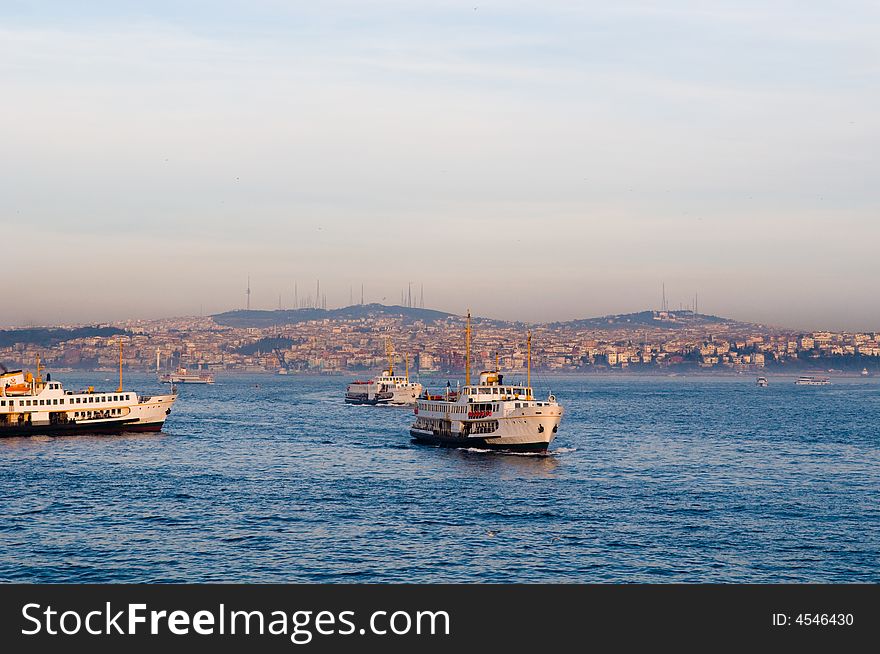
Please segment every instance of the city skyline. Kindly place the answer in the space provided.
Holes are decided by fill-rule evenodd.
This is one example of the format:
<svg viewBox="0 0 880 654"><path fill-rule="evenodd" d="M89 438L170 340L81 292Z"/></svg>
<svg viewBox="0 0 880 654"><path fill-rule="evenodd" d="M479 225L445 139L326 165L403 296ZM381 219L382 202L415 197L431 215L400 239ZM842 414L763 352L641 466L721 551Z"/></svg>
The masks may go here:
<svg viewBox="0 0 880 654"><path fill-rule="evenodd" d="M293 285L320 282L329 306L344 305L364 283L367 302L398 303L401 285L424 283L426 305L459 314L468 307L498 319L549 322L658 308L662 282L673 309L699 295L701 310L736 319L802 329L875 330L880 326L880 304L872 300L880 273L876 151L880 142L877 6L856 1L833 5L677 2L664 4L472 3L287 3L224 1L213 3L18 3L0 8L0 66L6 90L0 126L5 155L0 161L0 221L4 226L4 269L21 272L7 289L1 323L9 325L80 323L216 313L244 306L246 276L251 275L253 308L273 309L293 295Z"/></svg>

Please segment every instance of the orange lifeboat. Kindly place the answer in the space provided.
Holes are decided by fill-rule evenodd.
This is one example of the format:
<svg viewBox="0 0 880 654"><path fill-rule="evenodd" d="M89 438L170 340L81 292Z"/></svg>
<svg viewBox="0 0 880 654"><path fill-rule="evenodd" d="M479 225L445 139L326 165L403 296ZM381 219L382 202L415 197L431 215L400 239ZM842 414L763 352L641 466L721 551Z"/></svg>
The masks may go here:
<svg viewBox="0 0 880 654"><path fill-rule="evenodd" d="M10 385L5 387L5 392L7 395L14 394L21 394L30 392L31 388L29 384L25 383L20 383L18 384Z"/></svg>

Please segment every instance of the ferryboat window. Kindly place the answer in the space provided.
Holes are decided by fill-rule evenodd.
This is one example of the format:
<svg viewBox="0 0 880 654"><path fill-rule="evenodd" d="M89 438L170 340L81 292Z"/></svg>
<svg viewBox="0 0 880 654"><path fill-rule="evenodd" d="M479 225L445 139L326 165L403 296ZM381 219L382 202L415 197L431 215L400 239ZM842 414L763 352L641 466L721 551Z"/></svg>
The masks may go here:
<svg viewBox="0 0 880 654"><path fill-rule="evenodd" d="M492 390L493 394L498 395L499 393L499 388L497 387L493 387Z"/></svg>
<svg viewBox="0 0 880 654"><path fill-rule="evenodd" d="M6 406L6 401L4 400L0 400L0 406Z"/></svg>

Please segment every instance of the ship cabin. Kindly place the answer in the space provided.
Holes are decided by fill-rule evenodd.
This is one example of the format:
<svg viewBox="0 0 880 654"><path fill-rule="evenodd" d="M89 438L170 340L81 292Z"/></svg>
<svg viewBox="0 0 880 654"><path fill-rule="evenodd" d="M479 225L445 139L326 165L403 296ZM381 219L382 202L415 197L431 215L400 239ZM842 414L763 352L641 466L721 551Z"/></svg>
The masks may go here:
<svg viewBox="0 0 880 654"><path fill-rule="evenodd" d="M502 373L495 371L485 371L480 374L480 384L465 386L458 391L449 391L445 394L430 394L427 390L419 399L418 411L432 413L459 413L458 409L449 409L449 403L461 406L461 413L466 413L469 419L480 418L501 414L506 415L517 415L517 410L535 407L551 406L552 401L536 401L533 395L533 390L530 386L504 383Z"/></svg>
<svg viewBox="0 0 880 654"><path fill-rule="evenodd" d="M532 387L520 385L504 385L503 376L499 371L482 371L480 375L480 385L467 385L460 392L468 403L522 400L533 401Z"/></svg>
<svg viewBox="0 0 880 654"><path fill-rule="evenodd" d="M393 375L389 371L385 370L380 377L375 380L376 382L397 384L401 385L409 383L409 380L407 376Z"/></svg>
<svg viewBox="0 0 880 654"><path fill-rule="evenodd" d="M39 375L35 378L29 373L14 371L0 376L0 427L25 424L56 424L65 423L69 420L102 420L123 418L131 412L131 407L143 400L134 393L117 391L111 393L95 392L94 387L78 392L64 390L61 383L52 381L48 375L44 381Z"/></svg>

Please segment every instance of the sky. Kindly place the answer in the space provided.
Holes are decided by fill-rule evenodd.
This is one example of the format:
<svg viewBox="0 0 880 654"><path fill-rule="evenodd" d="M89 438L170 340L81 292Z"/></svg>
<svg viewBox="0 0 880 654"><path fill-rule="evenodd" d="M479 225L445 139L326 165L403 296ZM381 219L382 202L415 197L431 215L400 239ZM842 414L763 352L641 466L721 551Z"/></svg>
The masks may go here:
<svg viewBox="0 0 880 654"><path fill-rule="evenodd" d="M664 283L671 308L689 304L698 293L700 312L805 329L880 330L880 111L880 6L876 2L754 1L583 2L455 1L302 2L267 0L53 2L2 0L0 4L0 222L6 278L0 325L54 324L204 314L244 307L248 275L253 309L287 307L320 284L331 308L359 298L362 283L366 302L398 303L403 287L424 288L426 306L459 313L541 322L658 308Z"/></svg>

